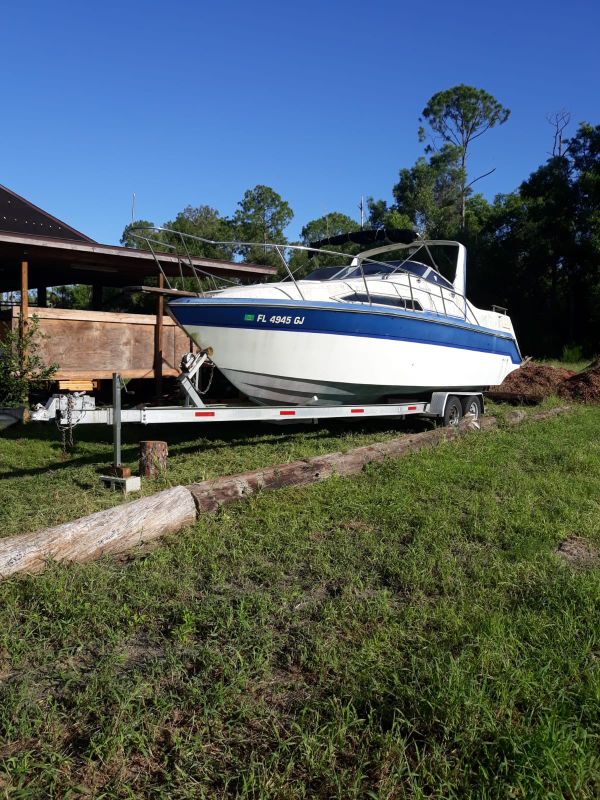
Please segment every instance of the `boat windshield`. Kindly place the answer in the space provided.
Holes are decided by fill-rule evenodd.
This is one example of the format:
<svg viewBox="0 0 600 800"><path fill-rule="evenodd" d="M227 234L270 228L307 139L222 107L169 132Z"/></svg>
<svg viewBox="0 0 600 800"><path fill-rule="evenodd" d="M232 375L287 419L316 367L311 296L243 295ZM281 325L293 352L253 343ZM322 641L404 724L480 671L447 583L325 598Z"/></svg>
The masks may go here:
<svg viewBox="0 0 600 800"><path fill-rule="evenodd" d="M396 266L402 265L401 269L429 281L448 289L454 289L453 285L439 273L431 267L420 262L412 261L408 261L403 264L400 261L396 262Z"/></svg>
<svg viewBox="0 0 600 800"><path fill-rule="evenodd" d="M360 278L363 274L367 276L391 274L400 267L399 273L406 272L428 281L452 290L454 286L430 266L416 261L403 261L390 262L386 264L365 262L362 269L357 266L337 266L318 268L307 275L305 280L323 281L356 278Z"/></svg>
<svg viewBox="0 0 600 800"><path fill-rule="evenodd" d="M361 277L363 273L368 276L369 275L388 274L394 271L394 265L364 263L362 273L360 267L356 266L344 266L326 267L317 269L307 275L305 280L336 280Z"/></svg>

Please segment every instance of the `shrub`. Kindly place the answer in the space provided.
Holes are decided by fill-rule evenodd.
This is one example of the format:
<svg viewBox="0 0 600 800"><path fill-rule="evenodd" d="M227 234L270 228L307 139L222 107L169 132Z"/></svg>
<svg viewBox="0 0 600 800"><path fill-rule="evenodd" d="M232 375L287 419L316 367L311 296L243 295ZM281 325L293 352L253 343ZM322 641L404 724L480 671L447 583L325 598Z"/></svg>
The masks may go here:
<svg viewBox="0 0 600 800"><path fill-rule="evenodd" d="M561 357L561 361L568 362L578 362L583 360L584 358L583 350L581 346L573 344L568 345L564 345L562 351Z"/></svg>
<svg viewBox="0 0 600 800"><path fill-rule="evenodd" d="M34 315L28 322L22 336L20 335L21 323L21 316L17 328L8 330L0 340L0 405L7 406L22 406L28 403L29 389L38 387L52 378L59 364L45 365L39 354L39 340L44 337L39 328L39 318Z"/></svg>

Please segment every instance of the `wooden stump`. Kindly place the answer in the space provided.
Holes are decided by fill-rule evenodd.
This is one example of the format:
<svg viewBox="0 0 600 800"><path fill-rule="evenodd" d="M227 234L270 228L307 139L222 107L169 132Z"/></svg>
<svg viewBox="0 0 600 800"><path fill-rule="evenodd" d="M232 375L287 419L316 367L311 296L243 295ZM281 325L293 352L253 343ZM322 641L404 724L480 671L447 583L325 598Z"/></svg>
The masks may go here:
<svg viewBox="0 0 600 800"><path fill-rule="evenodd" d="M156 477L166 472L168 451L167 443L163 441L140 441L140 447L139 470L141 477Z"/></svg>

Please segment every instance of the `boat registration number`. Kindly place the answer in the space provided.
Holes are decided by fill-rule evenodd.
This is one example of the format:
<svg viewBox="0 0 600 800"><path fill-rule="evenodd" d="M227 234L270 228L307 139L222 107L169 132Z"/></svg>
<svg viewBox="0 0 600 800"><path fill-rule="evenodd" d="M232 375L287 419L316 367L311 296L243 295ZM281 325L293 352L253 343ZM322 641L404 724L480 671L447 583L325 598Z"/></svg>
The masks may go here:
<svg viewBox="0 0 600 800"><path fill-rule="evenodd" d="M305 316L299 316L291 317L293 316L272 315L267 320L267 316L263 314L258 314L256 320L257 323L266 323L278 325L303 325L305 320Z"/></svg>

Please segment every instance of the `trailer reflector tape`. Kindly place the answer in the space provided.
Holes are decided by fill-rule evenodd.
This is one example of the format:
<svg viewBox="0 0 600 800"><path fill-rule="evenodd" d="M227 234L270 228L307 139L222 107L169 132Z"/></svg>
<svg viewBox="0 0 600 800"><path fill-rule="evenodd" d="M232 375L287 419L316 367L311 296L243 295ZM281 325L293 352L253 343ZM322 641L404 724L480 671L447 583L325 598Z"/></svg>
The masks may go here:
<svg viewBox="0 0 600 800"><path fill-rule="evenodd" d="M195 412L195 417L213 417L215 416L215 412L213 411L199 411Z"/></svg>
<svg viewBox="0 0 600 800"><path fill-rule="evenodd" d="M352 410L351 408L351 413L364 413L365 409L363 408L353 408Z"/></svg>
<svg viewBox="0 0 600 800"><path fill-rule="evenodd" d="M294 416L296 413L296 411L292 410L283 410L279 412L280 416Z"/></svg>
<svg viewBox="0 0 600 800"><path fill-rule="evenodd" d="M407 410L412 411L417 410L417 405L407 406Z"/></svg>

